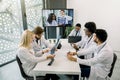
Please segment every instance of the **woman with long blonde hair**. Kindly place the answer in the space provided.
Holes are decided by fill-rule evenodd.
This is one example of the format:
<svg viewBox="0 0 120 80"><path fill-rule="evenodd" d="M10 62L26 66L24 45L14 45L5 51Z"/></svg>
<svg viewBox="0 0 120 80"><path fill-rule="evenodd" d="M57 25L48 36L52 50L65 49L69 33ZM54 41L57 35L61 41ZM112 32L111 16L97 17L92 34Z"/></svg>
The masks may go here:
<svg viewBox="0 0 120 80"><path fill-rule="evenodd" d="M17 54L20 59L22 63L22 67L23 67L25 73L29 76L33 76L34 74L33 74L33 70L37 63L48 59L54 58L54 55L48 54L50 55L45 56L44 54L42 57L42 53L35 53L33 49L32 48L32 44L34 37L34 35L32 31L26 30L25 30L22 35L19 47L18 52L18 54ZM34 75L39 76L43 74L41 74L36 74ZM36 54L39 54L40 57L36 56ZM48 51L44 51L44 53L46 52Z"/></svg>

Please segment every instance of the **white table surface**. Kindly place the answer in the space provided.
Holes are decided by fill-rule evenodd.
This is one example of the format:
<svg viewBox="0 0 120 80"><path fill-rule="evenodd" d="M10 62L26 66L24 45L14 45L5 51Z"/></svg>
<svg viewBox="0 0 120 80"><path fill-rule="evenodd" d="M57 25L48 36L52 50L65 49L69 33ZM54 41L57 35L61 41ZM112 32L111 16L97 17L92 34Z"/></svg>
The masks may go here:
<svg viewBox="0 0 120 80"><path fill-rule="evenodd" d="M75 51L70 45L70 43L69 45L67 39L63 39L61 40L62 48L55 52L55 59L52 65L50 66L48 66L48 62L49 64L50 60L48 60L38 63L34 69L35 74L36 73L40 73L41 75L41 73L46 74L50 73L53 74L74 74L72 75L77 74L80 76L80 68L78 63L76 62L75 62L68 60L67 56L67 52L70 51Z"/></svg>

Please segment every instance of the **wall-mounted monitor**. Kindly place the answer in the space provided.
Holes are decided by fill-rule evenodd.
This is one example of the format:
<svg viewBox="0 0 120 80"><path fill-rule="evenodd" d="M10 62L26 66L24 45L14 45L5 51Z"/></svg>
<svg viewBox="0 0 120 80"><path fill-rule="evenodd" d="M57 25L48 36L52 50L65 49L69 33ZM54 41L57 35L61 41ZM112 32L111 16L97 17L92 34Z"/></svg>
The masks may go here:
<svg viewBox="0 0 120 80"><path fill-rule="evenodd" d="M53 26L60 27L65 27L63 26L68 27L74 26L73 25L73 19L74 13L73 9L43 9L42 13L43 27Z"/></svg>

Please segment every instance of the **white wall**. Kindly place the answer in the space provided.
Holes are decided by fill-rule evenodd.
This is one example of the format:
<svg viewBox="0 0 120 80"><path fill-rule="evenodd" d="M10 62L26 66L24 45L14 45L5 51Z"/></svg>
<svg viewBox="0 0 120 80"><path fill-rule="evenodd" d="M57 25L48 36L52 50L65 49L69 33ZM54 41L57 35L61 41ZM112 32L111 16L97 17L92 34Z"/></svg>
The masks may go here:
<svg viewBox="0 0 120 80"><path fill-rule="evenodd" d="M82 28L84 26L85 22L92 21L94 21L96 23L97 27L97 28L101 28L106 29L106 32L107 30L109 36L108 41L114 50L119 51L120 51L120 0L67 0L67 8L73 8L75 12L74 15L74 24L78 23L78 22L82 24Z"/></svg>

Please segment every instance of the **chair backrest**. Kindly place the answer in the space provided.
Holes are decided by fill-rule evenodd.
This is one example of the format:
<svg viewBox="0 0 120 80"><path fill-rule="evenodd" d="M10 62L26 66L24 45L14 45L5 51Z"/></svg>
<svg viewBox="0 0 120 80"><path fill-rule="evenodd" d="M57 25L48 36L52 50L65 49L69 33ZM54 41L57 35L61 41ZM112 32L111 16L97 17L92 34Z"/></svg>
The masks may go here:
<svg viewBox="0 0 120 80"><path fill-rule="evenodd" d="M19 66L22 77L26 79L28 77L30 77L26 75L23 69L22 64L22 63L17 55L16 54L16 59Z"/></svg>
<svg viewBox="0 0 120 80"><path fill-rule="evenodd" d="M114 52L113 61L111 65L110 73L108 75L110 78L112 76L114 67L117 59L117 56Z"/></svg>

